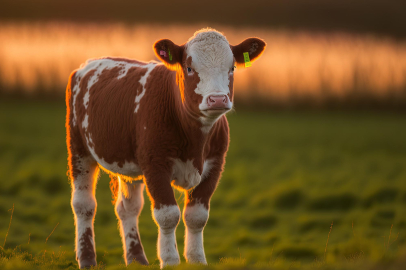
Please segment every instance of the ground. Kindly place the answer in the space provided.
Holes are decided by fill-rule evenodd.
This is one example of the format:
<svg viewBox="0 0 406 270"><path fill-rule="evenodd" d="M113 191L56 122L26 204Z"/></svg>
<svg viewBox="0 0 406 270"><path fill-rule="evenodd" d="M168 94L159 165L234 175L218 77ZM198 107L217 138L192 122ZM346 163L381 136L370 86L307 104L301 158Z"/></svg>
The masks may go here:
<svg viewBox="0 0 406 270"><path fill-rule="evenodd" d="M340 269L383 268L400 269L406 255L406 121L405 115L376 112L250 112L238 109L229 115L231 142L225 171L211 204L210 218L204 233L205 248L210 269L233 268L239 269L266 268ZM0 105L0 268L10 269L27 268L56 269L77 268L74 258L74 225L70 202L70 186L66 175L67 169L64 120L65 108L63 101L33 101L1 100ZM97 256L101 269L124 269L121 244L110 193L108 176L104 173L99 180L97 188L98 209L95 224ZM140 218L140 232L146 254L154 270L159 268L156 252L157 229L151 217L148 198ZM178 249L182 255L184 227L181 222L177 230ZM175 193L182 208L183 194ZM178 269L191 268L184 263Z"/></svg>

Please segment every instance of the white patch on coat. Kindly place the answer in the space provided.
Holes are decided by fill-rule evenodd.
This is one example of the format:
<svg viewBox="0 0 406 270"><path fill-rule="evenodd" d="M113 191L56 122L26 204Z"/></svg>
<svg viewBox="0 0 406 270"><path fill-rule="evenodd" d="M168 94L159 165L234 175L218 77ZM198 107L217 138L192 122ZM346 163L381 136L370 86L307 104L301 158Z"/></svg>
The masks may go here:
<svg viewBox="0 0 406 270"><path fill-rule="evenodd" d="M136 107L134 112L137 113L138 110L140 105L140 101L145 94L146 90L145 86L147 81L148 77L157 64L156 62L150 62L149 64L144 67L148 69L144 76L142 76L139 81L139 82L142 86L142 92L136 96L135 101Z"/></svg>
<svg viewBox="0 0 406 270"><path fill-rule="evenodd" d="M119 221L120 234L122 238L123 247L125 259L127 265L130 263L132 258L129 257L129 252L132 242L134 246L135 245L139 244L139 240L133 237L139 237L138 224L138 218L140 214L144 204L143 189L144 191L144 183L140 182L129 183L121 180L118 176L119 186L118 197L115 205L116 215Z"/></svg>
<svg viewBox="0 0 406 270"><path fill-rule="evenodd" d="M75 75L76 81L74 88L72 89L73 97L72 109L74 114L73 125L76 125L77 116L76 109L76 101L78 94L80 90L79 84L81 79L90 71L95 70L95 72L90 77L88 81L83 100L83 104L87 110L90 98L90 90L93 85L98 82L100 76L104 70L109 70L118 67L120 68L119 75L117 78L118 80L126 76L130 68L136 67L141 68L147 68L147 71L145 75L141 77L140 81L139 81L143 88L142 92L136 97L136 112L138 109L140 100L144 96L145 92L145 85L147 78L151 72L158 63L154 61L147 63L130 63L123 61L119 61L111 59L90 59L77 70Z"/></svg>
<svg viewBox="0 0 406 270"><path fill-rule="evenodd" d="M174 179L174 185L177 186L181 187L186 190L188 190L196 186L200 183L201 179L201 177L197 169L198 168L195 168L193 164L193 160L188 160L185 162L179 159L172 159L174 163L173 164L172 179Z"/></svg>
<svg viewBox="0 0 406 270"><path fill-rule="evenodd" d="M90 93L89 88L90 90L89 86L84 96L83 101L84 107L87 109L89 102L90 97Z"/></svg>
<svg viewBox="0 0 406 270"><path fill-rule="evenodd" d="M75 107L76 101L78 94L80 91L79 82L80 84L80 78L78 74L75 74L75 78L76 78L74 87L72 89L72 99L73 99L71 111L72 109L74 115L72 121L72 123L75 127L76 125L76 120L77 116Z"/></svg>
<svg viewBox="0 0 406 270"><path fill-rule="evenodd" d="M203 171L201 177L201 178L203 182L205 178L208 177L209 174L211 169L212 169L214 160L212 157L212 159L208 159L204 161L203 167Z"/></svg>
<svg viewBox="0 0 406 270"><path fill-rule="evenodd" d="M198 263L207 264L204 250L203 239L203 230L207 221L209 217L209 213L207 208L201 203L196 203L195 205L186 207L183 214L183 218L186 228L185 245L184 255L188 263Z"/></svg>
<svg viewBox="0 0 406 270"><path fill-rule="evenodd" d="M100 159L97 157L98 159L96 159L101 166L109 171L123 175L131 177L137 177L141 175L142 175L142 171L138 165L132 162L129 162L125 161L121 168L120 165L119 167L118 162L113 162L112 164L108 163L102 159L98 160Z"/></svg>
<svg viewBox="0 0 406 270"><path fill-rule="evenodd" d="M86 114L84 119L82 123L82 128L86 130L87 130L89 124L88 119L88 117L89 119L88 114Z"/></svg>
<svg viewBox="0 0 406 270"><path fill-rule="evenodd" d="M221 116L220 114L219 116L215 118L203 117L199 117L199 119L202 124L201 130L203 133L204 134L208 134L211 129L215 123Z"/></svg>
<svg viewBox="0 0 406 270"><path fill-rule="evenodd" d="M160 261L160 267L162 268L169 265L176 265L180 263L180 259L177 247L175 231L180 219L180 211L178 205L161 205L159 209L154 209L153 212L154 219L159 228L158 242L157 246L158 250L158 257Z"/></svg>
<svg viewBox="0 0 406 270"><path fill-rule="evenodd" d="M204 29L195 33L195 35L189 39L186 45L186 50L187 56L192 56L192 61L191 65L193 69L197 71L200 79L196 89L193 91L203 97L202 102L199 106L200 111L208 109L207 100L208 96L213 95L227 95L230 93L229 88L229 74L230 70L233 66L234 57L227 39L220 33L211 29Z"/></svg>

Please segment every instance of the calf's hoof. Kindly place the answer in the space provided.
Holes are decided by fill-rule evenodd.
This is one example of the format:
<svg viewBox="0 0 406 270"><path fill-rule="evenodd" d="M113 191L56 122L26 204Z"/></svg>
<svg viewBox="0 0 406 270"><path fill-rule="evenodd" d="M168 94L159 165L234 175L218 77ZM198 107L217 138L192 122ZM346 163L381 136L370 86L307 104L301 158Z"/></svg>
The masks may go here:
<svg viewBox="0 0 406 270"><path fill-rule="evenodd" d="M79 269L86 269L90 268L94 266L97 266L97 263L95 258L91 258L93 259L83 259L79 260Z"/></svg>
<svg viewBox="0 0 406 270"><path fill-rule="evenodd" d="M171 258L166 260L162 260L160 264L160 267L161 269L167 266L175 266L180 264L180 258L178 257L176 258Z"/></svg>
<svg viewBox="0 0 406 270"><path fill-rule="evenodd" d="M131 264L132 262L136 262L142 265L149 265L149 263L144 253L140 253L132 255L127 258L127 265Z"/></svg>
<svg viewBox="0 0 406 270"><path fill-rule="evenodd" d="M187 253L186 255L187 261L188 263L195 264L202 264L207 265L207 262L204 254L195 253L197 254L191 253Z"/></svg>

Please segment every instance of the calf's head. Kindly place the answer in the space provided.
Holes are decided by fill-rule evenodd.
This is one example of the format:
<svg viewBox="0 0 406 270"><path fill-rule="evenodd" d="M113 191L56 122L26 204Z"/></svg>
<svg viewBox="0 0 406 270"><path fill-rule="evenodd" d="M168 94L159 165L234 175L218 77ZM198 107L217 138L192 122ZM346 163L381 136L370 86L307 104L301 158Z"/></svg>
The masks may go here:
<svg viewBox="0 0 406 270"><path fill-rule="evenodd" d="M177 45L168 39L164 39L157 41L154 45L154 50L156 55L169 69L177 71L177 78L182 97L183 104L190 114L198 118L203 122L207 122L211 119L218 119L218 117L232 109L233 103L233 88L234 72L236 67L240 67L244 68L245 64L244 53L248 56L251 63L255 61L264 51L266 44L264 41L258 38L249 38L237 45L230 45L225 36L213 29L204 29L197 32L184 45Z"/></svg>

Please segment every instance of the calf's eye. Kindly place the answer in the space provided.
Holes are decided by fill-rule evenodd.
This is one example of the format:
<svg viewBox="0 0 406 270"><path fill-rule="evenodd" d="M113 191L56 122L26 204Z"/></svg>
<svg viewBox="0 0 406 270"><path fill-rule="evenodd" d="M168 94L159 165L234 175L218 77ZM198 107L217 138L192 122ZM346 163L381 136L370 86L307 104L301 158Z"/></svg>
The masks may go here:
<svg viewBox="0 0 406 270"><path fill-rule="evenodd" d="M191 67L187 67L187 71L188 75L193 75L193 73L194 73L192 68Z"/></svg>

